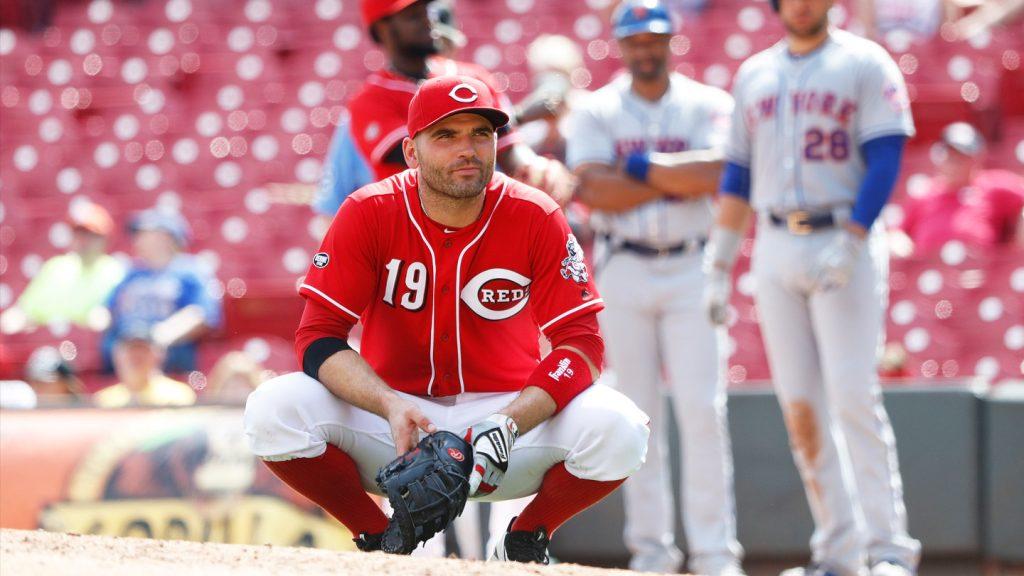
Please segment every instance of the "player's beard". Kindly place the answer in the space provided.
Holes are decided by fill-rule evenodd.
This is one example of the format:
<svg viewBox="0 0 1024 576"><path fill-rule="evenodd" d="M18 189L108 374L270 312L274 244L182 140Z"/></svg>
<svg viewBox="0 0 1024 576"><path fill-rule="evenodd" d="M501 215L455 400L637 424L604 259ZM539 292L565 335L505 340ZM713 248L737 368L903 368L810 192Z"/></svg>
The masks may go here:
<svg viewBox="0 0 1024 576"><path fill-rule="evenodd" d="M485 163L477 159L472 159L450 166L442 167L421 162L420 171L421 177L428 187L436 192L453 199L466 199L475 197L481 194L493 176L494 160ZM451 173L455 170L468 166L474 166L480 168L477 177L469 179L456 177Z"/></svg>
<svg viewBox="0 0 1024 576"><path fill-rule="evenodd" d="M652 82L661 78L665 75L667 68L667 61L659 58L647 58L630 63L629 68L631 76L636 80L643 82Z"/></svg>
<svg viewBox="0 0 1024 576"><path fill-rule="evenodd" d="M405 43L399 46L399 50L406 58L424 58L441 53L440 52L439 40L435 38L429 42L417 42Z"/></svg>
<svg viewBox="0 0 1024 576"><path fill-rule="evenodd" d="M829 20L827 13L820 21L819 21L803 29L798 28L783 20L783 24L789 34L797 38L813 38L819 36L828 28Z"/></svg>

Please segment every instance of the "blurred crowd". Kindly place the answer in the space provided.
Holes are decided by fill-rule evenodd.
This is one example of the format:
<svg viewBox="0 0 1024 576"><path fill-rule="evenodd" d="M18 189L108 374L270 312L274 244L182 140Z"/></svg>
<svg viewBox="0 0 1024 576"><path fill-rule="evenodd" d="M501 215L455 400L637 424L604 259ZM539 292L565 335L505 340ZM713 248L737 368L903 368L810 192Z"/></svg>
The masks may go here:
<svg viewBox="0 0 1024 576"><path fill-rule="evenodd" d="M193 405L197 400L197 391L190 384L179 380L197 369L196 349L203 336L219 328L222 322L221 300L210 288L210 279L189 248L190 226L180 214L153 208L134 214L125 231L131 239L132 253L126 262L106 252L112 234L118 233L109 212L102 206L93 203L76 205L66 218L73 235L69 251L48 260L11 307L0 316L0 329L6 338L54 324L70 323L96 334L102 355L101 377L111 384L89 396L73 365L53 346L43 346L32 354L26 366L24 382L3 382L3 405L7 407L90 402L104 408ZM262 379L262 368L242 352L230 352L218 361L203 384L204 399L239 404Z"/></svg>
<svg viewBox="0 0 1024 576"><path fill-rule="evenodd" d="M70 323L96 335L102 355L101 373L95 376L105 387L92 395L73 365L53 346L36 349L25 367L23 380L0 383L2 405L27 407L52 403L92 403L104 407L189 405L201 400L240 403L269 373L245 351L231 351L207 370L199 387L188 376L198 369L197 352L205 337L223 328L222 302L203 267L190 250L190 225L178 212L153 208L136 213L125 226L117 225L104 205L78 202L65 217L73 233L69 251L50 258L0 319L4 339L57 323ZM1024 179L1017 173L988 166L986 140L977 127L962 122L949 125L932 147L933 171L926 184L900 201L898 217L890 220L890 241L893 258L934 255L951 239L981 249L1024 244ZM513 107L519 138L539 157L565 162L566 120L572 108L588 95L572 78L585 65L580 45L565 36L546 34L535 39L525 50L532 90ZM1018 18L1024 8L1023 0L859 0L852 7L854 29L879 41L892 34L969 39ZM308 199L317 229L324 231L346 195L376 178L352 140L348 120L342 117L334 134L319 187L294 184L270 184L279 191L302 191ZM466 45L451 2L432 2L431 15L445 55L456 56ZM44 30L54 10L49 3L27 2L14 17L28 30ZM592 236L587 225L588 209L577 202L567 202L565 208L577 237L586 242ZM883 374L898 374L903 352L898 344L883 357ZM120 233L130 236L131 255L116 257L108 252L112 238ZM678 11L697 18L705 3L699 0L676 0ZM540 184L547 176L517 170L517 176Z"/></svg>

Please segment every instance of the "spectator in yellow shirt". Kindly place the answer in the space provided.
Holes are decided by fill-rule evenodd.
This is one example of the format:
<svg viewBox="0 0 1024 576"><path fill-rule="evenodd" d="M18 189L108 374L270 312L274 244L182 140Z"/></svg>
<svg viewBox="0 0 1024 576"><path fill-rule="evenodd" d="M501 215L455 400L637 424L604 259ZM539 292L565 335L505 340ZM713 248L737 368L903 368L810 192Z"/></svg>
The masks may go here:
<svg viewBox="0 0 1024 576"><path fill-rule="evenodd" d="M69 252L47 260L38 273L30 282L15 304L3 313L0 322L3 333L10 334L31 330L36 326L59 322L72 323L95 330L104 330L109 322L109 314L104 305L113 288L119 284L125 275L125 265L106 253L108 238L113 228L113 221L109 213L100 205L88 202L72 206L67 219L73 234Z"/></svg>
<svg viewBox="0 0 1024 576"><path fill-rule="evenodd" d="M105 408L118 408L130 406L187 406L195 403L196 395L193 389L186 384L172 379L165 375L161 368L164 358L164 351L153 342L151 331L148 326L138 325L127 330L115 346L113 357L115 372L120 382L96 393L93 398L96 405Z"/></svg>

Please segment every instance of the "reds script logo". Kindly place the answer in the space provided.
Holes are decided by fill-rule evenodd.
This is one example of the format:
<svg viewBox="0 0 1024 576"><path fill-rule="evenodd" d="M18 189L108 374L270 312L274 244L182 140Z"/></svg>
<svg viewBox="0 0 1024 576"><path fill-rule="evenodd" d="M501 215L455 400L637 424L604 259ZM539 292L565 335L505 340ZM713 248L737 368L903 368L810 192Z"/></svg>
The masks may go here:
<svg viewBox="0 0 1024 576"><path fill-rule="evenodd" d="M525 307L529 299L529 286L532 280L511 270L499 268L484 270L471 279L461 292L461 299L478 315L489 320L500 320L511 318Z"/></svg>
<svg viewBox="0 0 1024 576"><path fill-rule="evenodd" d="M470 103L476 101L478 98L478 91L472 86L465 83L460 83L454 87L449 93L449 96L454 100L464 103ZM469 95L459 95L460 90L468 91Z"/></svg>

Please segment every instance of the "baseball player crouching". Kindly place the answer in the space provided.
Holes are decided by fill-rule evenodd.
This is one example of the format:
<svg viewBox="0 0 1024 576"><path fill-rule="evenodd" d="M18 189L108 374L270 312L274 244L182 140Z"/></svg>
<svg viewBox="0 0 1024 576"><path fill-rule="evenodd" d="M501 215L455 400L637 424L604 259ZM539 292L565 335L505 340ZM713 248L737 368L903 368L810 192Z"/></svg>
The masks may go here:
<svg viewBox="0 0 1024 576"><path fill-rule="evenodd" d="M815 524L811 566L786 571L784 576L855 576L869 569L872 576L907 576L915 571L921 545L908 535L893 432L884 408L876 370L876 356L882 335L887 278L884 240L870 230L896 182L904 140L914 131L903 79L891 57L878 44L828 26L828 13L833 0L774 0L788 37L743 63L734 82L735 107L722 182L720 211L707 256L711 274L705 301L712 320L727 322L731 270L752 212L758 215L758 236L752 259L757 309L774 383ZM852 483L847 483L843 468L852 470ZM835 442L840 432L846 443Z"/></svg>
<svg viewBox="0 0 1024 576"><path fill-rule="evenodd" d="M537 494L499 542L491 559L546 563L549 537L568 519L608 495L642 465L646 452L649 419L628 398L594 381L602 364L603 344L595 315L604 307L561 210L549 196L494 171L497 130L509 121L482 82L466 76L443 76L422 83L410 106L403 152L410 169L360 189L343 203L299 291L307 301L295 344L303 370L267 381L249 396L245 413L245 429L252 450L281 479L329 512L354 534L361 550L379 550L390 521L365 492L382 493L373 478L384 465L415 447L420 432L453 431L471 443L473 464L468 496L489 502ZM360 318L365 326L359 353L345 343L349 330ZM551 340L552 353L540 359L538 329Z"/></svg>

